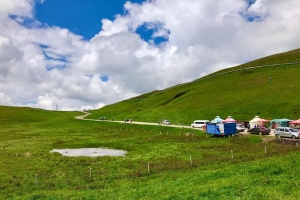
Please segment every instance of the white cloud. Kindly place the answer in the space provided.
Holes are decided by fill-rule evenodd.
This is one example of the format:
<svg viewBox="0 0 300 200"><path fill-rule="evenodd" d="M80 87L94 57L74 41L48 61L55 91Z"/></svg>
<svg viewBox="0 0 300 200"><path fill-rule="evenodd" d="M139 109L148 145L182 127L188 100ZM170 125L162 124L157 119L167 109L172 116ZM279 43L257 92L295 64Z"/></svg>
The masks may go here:
<svg viewBox="0 0 300 200"><path fill-rule="evenodd" d="M300 16L300 2L296 0L257 0L249 6L246 0L191 0L187 1L173 0L159 0L147 1L142 4L133 4L128 1L124 6L127 14L123 16L117 14L115 20L102 19L102 30L89 41L84 41L82 37L74 34L68 30L57 27L39 26L42 24L34 19L34 0L16 0L12 1L0 0L0 105L24 105L49 109L69 110L98 108L139 94L193 80L209 73L271 54L298 48L300 44L298 20ZM153 30L153 34L148 42L143 40L135 31L142 25ZM154 45L155 37L163 37L168 40L158 45ZM22 21L28 17L32 22L32 26L28 28L22 25ZM108 79L103 81L100 77Z"/></svg>
<svg viewBox="0 0 300 200"><path fill-rule="evenodd" d="M0 18L6 18L8 14L9 15L16 15L20 17L31 17L32 15L33 4L33 0L12 0L14 1L1 0L0 3Z"/></svg>
<svg viewBox="0 0 300 200"><path fill-rule="evenodd" d="M13 103L10 97L2 93L0 93L0 105L4 105L9 106L13 105Z"/></svg>

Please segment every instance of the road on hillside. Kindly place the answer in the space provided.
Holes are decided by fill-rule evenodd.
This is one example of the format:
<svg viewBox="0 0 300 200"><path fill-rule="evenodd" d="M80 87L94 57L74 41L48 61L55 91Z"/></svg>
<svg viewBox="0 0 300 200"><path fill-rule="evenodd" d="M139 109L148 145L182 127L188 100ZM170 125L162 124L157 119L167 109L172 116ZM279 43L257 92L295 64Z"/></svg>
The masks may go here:
<svg viewBox="0 0 300 200"><path fill-rule="evenodd" d="M90 119L86 119L84 118L92 113L90 113L84 112L84 115L75 117L76 119L92 121L104 121L108 122L125 123L131 124L148 125L165 126L171 127L182 128L186 128L198 130L202 130L200 129L190 127L192 126L176 125L166 125L157 123L145 122L138 122L134 121L130 122L120 121L104 120Z"/></svg>
<svg viewBox="0 0 300 200"><path fill-rule="evenodd" d="M194 128L190 127L192 126L176 125L165 125L157 123L145 122L136 122L134 121L130 122L120 121L104 120L90 119L86 119L84 118L92 113L90 113L84 112L84 114L83 116L79 116L75 117L77 119L93 121L104 121L109 122L126 123L131 124L148 125L164 126L180 128L185 128L197 130L202 130L204 129ZM274 130L271 130L270 134L266 136L274 136ZM246 129L244 132L240 132L240 133L245 134L250 134L246 132L248 131Z"/></svg>

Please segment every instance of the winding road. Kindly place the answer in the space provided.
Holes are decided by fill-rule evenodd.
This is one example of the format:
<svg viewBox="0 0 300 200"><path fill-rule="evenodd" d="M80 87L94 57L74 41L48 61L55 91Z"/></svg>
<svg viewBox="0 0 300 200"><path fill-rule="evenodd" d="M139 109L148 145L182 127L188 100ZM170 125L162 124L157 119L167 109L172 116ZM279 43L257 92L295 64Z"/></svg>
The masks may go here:
<svg viewBox="0 0 300 200"><path fill-rule="evenodd" d="M120 121L104 120L90 119L86 119L84 118L92 113L83 112L84 114L85 115L75 117L76 119L92 121L101 121L110 122L125 123L134 124L145 125L149 125L164 126L180 128L190 128L188 129L202 130L198 128L192 128L191 126L177 125L167 125L155 123L147 122L136 122L134 121L130 122Z"/></svg>

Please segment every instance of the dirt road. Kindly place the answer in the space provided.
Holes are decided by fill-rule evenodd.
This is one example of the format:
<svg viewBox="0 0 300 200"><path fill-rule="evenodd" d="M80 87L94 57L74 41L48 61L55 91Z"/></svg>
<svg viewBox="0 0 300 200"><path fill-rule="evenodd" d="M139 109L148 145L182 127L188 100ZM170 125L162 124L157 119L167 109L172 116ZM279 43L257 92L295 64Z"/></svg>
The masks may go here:
<svg viewBox="0 0 300 200"><path fill-rule="evenodd" d="M108 122L123 123L134 124L145 125L149 125L164 126L180 128L186 128L198 130L202 130L198 128L192 128L191 126L177 125L165 125L157 123L145 122L138 122L134 121L130 122L120 121L104 120L90 119L86 119L84 118L92 113L90 113L84 112L84 115L75 117L76 119L92 121L103 121Z"/></svg>

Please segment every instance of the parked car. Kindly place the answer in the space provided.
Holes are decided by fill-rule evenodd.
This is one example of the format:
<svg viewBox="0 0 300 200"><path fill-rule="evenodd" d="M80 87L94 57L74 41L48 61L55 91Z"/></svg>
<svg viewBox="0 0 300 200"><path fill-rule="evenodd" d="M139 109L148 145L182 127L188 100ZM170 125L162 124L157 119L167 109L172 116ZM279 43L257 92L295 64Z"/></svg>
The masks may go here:
<svg viewBox="0 0 300 200"><path fill-rule="evenodd" d="M244 132L245 131L245 127L241 124L236 124L237 133L238 132Z"/></svg>
<svg viewBox="0 0 300 200"><path fill-rule="evenodd" d="M263 134L269 135L268 134L270 133L270 129L263 127L256 127L251 129L250 129L246 132L251 133L262 135Z"/></svg>
<svg viewBox="0 0 300 200"><path fill-rule="evenodd" d="M172 123L168 120L164 120L163 119L162 124L166 125L170 125Z"/></svg>
<svg viewBox="0 0 300 200"><path fill-rule="evenodd" d="M196 120L192 122L191 125L192 128L203 128L203 126L205 126L208 122L209 124L209 120Z"/></svg>
<svg viewBox="0 0 300 200"><path fill-rule="evenodd" d="M275 129L274 133L276 137L289 137L295 139L295 138L299 138L300 137L299 133L300 134L298 130L293 128L287 127L279 127Z"/></svg>

